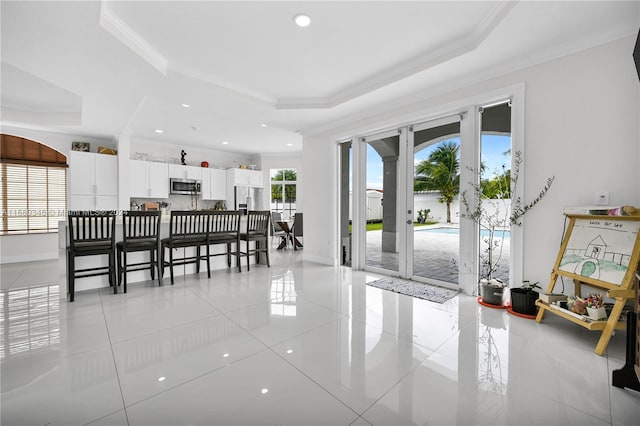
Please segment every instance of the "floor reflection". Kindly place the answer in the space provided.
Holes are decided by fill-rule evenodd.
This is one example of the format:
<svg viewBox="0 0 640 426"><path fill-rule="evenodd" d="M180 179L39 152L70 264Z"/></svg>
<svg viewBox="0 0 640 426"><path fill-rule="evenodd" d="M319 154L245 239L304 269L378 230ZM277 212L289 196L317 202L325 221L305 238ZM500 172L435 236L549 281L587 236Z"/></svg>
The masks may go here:
<svg viewBox="0 0 640 426"><path fill-rule="evenodd" d="M46 285L41 286L0 291L0 327L2 331L0 335L0 360L28 351L34 351L60 344L60 298L58 285Z"/></svg>

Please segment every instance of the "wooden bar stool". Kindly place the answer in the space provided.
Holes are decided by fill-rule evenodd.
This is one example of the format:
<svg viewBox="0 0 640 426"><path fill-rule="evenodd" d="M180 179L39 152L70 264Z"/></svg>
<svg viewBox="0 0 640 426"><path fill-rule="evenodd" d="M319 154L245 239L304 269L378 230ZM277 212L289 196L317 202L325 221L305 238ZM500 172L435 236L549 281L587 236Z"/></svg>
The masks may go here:
<svg viewBox="0 0 640 426"><path fill-rule="evenodd" d="M238 256L245 256L247 260L247 270L250 270L249 261L249 255L256 254L256 263L259 262L259 253L265 253L268 267L270 267L269 252L269 232L271 224L271 211L249 211L247 218L247 228L246 232L241 232L239 238L241 243L243 240L247 246L245 251L238 250ZM250 242L255 242L255 249L250 248ZM238 264L241 273L241 261Z"/></svg>
<svg viewBox="0 0 640 426"><path fill-rule="evenodd" d="M161 263L162 265L161 276L163 276L165 266L170 268L171 285L174 285L174 265L196 264L196 273L200 273L200 261L206 261L207 266L208 278L211 277L208 238L208 226L209 213L202 211L171 211L169 237L161 240ZM174 257L173 250L180 248L195 248L196 252L196 256L189 256L185 255L179 258ZM169 249L169 260L167 261L165 257L165 249ZM201 247L206 246L206 255L201 255Z"/></svg>
<svg viewBox="0 0 640 426"><path fill-rule="evenodd" d="M123 292L127 293L127 272L143 270L149 269L152 281L158 271L158 284L161 285L160 276L158 254L159 249L160 211L123 211L122 223L123 227L122 240L116 244L118 261L118 285L120 286L124 278ZM149 260L135 263L128 263L127 258L128 253L149 251Z"/></svg>
<svg viewBox="0 0 640 426"><path fill-rule="evenodd" d="M238 211L209 211L208 245L217 245L222 244L226 245L226 251L223 253L218 253L210 254L210 257L226 255L228 267L231 267L231 256L235 254L238 267L240 260L238 254L240 243L239 239L240 233L240 223L241 213ZM232 252L232 244L235 244L235 252Z"/></svg>
<svg viewBox="0 0 640 426"><path fill-rule="evenodd" d="M67 248L67 273L68 289L70 296L70 302L74 302L75 292L75 280L92 276L109 275L109 284L113 286L114 294L117 294L116 278L115 219L115 212L88 211L70 212L68 212L69 244ZM86 268L80 269L75 269L75 262L77 257L95 256L108 255L108 266Z"/></svg>

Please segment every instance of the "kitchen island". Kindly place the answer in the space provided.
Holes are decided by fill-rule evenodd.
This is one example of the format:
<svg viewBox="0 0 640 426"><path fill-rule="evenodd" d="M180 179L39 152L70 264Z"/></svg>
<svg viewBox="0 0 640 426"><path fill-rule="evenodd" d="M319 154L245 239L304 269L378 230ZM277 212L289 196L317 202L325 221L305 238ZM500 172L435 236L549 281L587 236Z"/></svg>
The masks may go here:
<svg viewBox="0 0 640 426"><path fill-rule="evenodd" d="M59 266L61 281L59 286L67 291L60 291L60 297L64 299L68 295L66 251L69 242L68 227L67 221L59 221L58 240ZM108 275L97 276L75 279L75 292L109 287ZM92 256L76 258L76 269L104 266L108 266L108 256ZM139 282L152 280L148 270L128 272L127 279L128 285ZM210 259L212 278L215 270L228 269L226 256L212 256ZM196 273L196 264L191 264L174 266L174 273L177 277ZM162 214L160 224L160 239L169 237L170 214ZM139 262L149 258L148 252L134 252L127 255L129 263ZM115 242L122 241L123 230L122 225L122 216L117 216L115 230ZM211 254L225 253L227 248L223 245L213 245L209 247ZM195 248L182 248L176 257L190 256L195 255ZM164 275L163 285L170 285L169 272L166 267ZM200 273L206 278L206 265L203 260L200 267ZM246 216L241 217L240 229L246 229ZM236 261L232 255L232 269L237 270ZM246 259L242 258L244 265L243 273L246 273ZM250 263L255 263L255 258L250 256ZM123 289L119 288L118 292L122 293ZM236 245L231 245L233 251ZM156 279L154 285L158 284Z"/></svg>

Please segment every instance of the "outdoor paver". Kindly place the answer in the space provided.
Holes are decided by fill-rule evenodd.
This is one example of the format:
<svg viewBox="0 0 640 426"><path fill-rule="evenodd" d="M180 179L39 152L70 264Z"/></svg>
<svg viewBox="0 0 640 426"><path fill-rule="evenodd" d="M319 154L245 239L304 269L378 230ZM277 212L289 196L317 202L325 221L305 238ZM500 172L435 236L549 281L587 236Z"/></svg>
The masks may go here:
<svg viewBox="0 0 640 426"><path fill-rule="evenodd" d="M425 232L427 228L414 228L414 275L451 283L458 284L457 263L459 259L459 235L433 232ZM393 271L399 271L399 253L381 252L381 231L368 231L366 235L366 265ZM502 243L503 249L498 269L494 276L508 284L509 276L509 261L510 239L506 237Z"/></svg>

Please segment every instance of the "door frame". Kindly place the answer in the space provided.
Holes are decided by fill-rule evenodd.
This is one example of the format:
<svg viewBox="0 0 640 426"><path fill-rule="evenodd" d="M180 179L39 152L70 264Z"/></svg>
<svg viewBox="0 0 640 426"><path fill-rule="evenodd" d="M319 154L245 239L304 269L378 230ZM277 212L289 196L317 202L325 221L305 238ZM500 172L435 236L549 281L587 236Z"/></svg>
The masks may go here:
<svg viewBox="0 0 640 426"><path fill-rule="evenodd" d="M405 194L407 214L407 220L405 225L406 231L406 243L404 249L406 261L404 271L404 276L414 281L436 284L445 287L459 289L459 284L442 281L416 275L414 275L414 238L413 219L415 210L413 185L414 175L414 167L409 167L414 165L414 134L419 131L455 123L460 123L460 149L462 149L462 123L465 114L461 112L436 119L419 122L408 127L408 135L406 143L405 171L406 189ZM463 241L467 242L469 238L466 234L464 240L462 230L460 233L460 246L463 246ZM461 160L461 169L463 168Z"/></svg>
<svg viewBox="0 0 640 426"><path fill-rule="evenodd" d="M353 127L334 134L332 140L337 141L352 140L353 171L352 218L354 223L352 238L352 269L364 270L364 247L360 247L363 231L354 224L361 217L364 200L356 196L360 184L365 178L365 173L359 160L363 144L357 142L365 135L372 135L383 132L375 129L396 129L407 128L413 123L420 123L460 113L464 115L460 129L461 145L460 152L461 164L474 164L477 158L479 168L479 152L480 134L479 107L490 105L500 100L511 99L512 105L511 127L512 151L520 151L525 155L525 82L512 85L454 100L448 103L430 106L403 114L389 115L382 121L373 121L374 115L368 127ZM459 289L469 295L476 295L478 286L479 256L478 244L468 244L461 241L459 271ZM510 282L516 285L523 280L523 227L515 226L511 231ZM340 204L338 179L334 179L334 186L336 195L333 225L333 232L335 244L334 253L339 253L340 243L339 215ZM473 172L462 166L461 173L461 191L466 189L469 194L473 192L469 183L473 178ZM460 224L461 234L477 235L479 231L476 224L468 220L462 220ZM526 196L524 189L525 175L523 162L520 166L520 175L517 191L524 200ZM338 150L333 158L337 162L340 158ZM467 139L475 143L461 143ZM336 257L334 263L340 263ZM521 221L525 223L526 217Z"/></svg>

